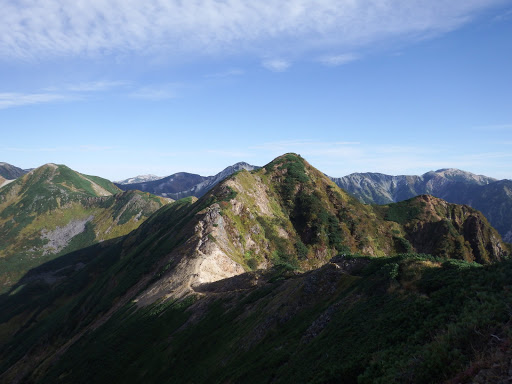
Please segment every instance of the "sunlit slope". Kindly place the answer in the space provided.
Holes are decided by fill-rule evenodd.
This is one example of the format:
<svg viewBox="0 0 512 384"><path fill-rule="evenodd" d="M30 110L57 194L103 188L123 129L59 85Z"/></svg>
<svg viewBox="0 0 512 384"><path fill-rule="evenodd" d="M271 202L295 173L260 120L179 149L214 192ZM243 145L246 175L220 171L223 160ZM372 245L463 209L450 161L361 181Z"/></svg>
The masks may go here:
<svg viewBox="0 0 512 384"><path fill-rule="evenodd" d="M30 268L59 255L105 240L123 235L138 227L150 214L167 202L164 199L140 192L123 192L107 180L97 177L80 174L63 165L47 164L21 177L0 189L0 284L4 287L8 287Z"/></svg>

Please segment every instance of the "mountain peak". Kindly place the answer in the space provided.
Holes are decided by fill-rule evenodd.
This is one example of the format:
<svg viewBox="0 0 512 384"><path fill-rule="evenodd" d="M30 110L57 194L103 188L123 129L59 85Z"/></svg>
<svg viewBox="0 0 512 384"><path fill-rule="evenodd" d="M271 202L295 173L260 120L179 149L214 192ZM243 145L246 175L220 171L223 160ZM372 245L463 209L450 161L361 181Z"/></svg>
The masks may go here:
<svg viewBox="0 0 512 384"><path fill-rule="evenodd" d="M8 163L4 162L0 162L0 174L4 179L11 180L15 179L27 173L28 171L12 165Z"/></svg>
<svg viewBox="0 0 512 384"><path fill-rule="evenodd" d="M445 179L457 182L474 183L472 184L485 185L498 180L496 179L481 175L474 174L470 172L465 171L455 168L443 168L435 171L430 171L423 175L424 178L429 178L433 176L445 178Z"/></svg>
<svg viewBox="0 0 512 384"><path fill-rule="evenodd" d="M27 268L37 265L66 251L71 251L80 246L88 246L96 242L116 238L136 228L155 210L168 203L165 199L135 191L123 193L108 180L79 173L62 164L48 163L3 186L0 192L0 232L2 240L0 244L0 289L9 285ZM14 272L11 265L16 265Z"/></svg>
<svg viewBox="0 0 512 384"><path fill-rule="evenodd" d="M136 189L143 191L149 192L156 195L167 197L177 200L189 196L201 197L221 181L235 172L242 170L246 170L250 171L260 168L244 162L239 162L227 167L217 174L213 176L203 176L186 172L180 172L154 180L147 180L130 183L120 182L115 184L123 190Z"/></svg>
<svg viewBox="0 0 512 384"><path fill-rule="evenodd" d="M147 174L145 175L140 175L115 182L116 184L125 185L140 183L141 183L158 180L162 179L164 177L151 174Z"/></svg>

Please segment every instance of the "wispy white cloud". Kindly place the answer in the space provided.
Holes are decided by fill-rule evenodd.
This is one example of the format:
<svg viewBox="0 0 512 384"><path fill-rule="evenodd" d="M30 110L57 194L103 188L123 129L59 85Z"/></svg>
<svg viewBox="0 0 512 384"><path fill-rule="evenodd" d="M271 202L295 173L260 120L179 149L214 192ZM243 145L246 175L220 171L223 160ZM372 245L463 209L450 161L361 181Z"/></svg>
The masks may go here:
<svg viewBox="0 0 512 384"><path fill-rule="evenodd" d="M148 3L137 0L91 0L87 1L47 0L43 2L36 0L3 0L0 16L0 58L39 58L61 56L83 56L122 55L129 53L146 53L180 57L187 52L197 54L228 52L251 52L260 57L279 56L285 53L295 53L318 49L339 51L339 47L355 47L389 38L430 36L456 29L471 20L481 11L498 4L506 3L506 0L315 0L263 1L225 0L219 1L203 0L189 1L155 0Z"/></svg>
<svg viewBox="0 0 512 384"><path fill-rule="evenodd" d="M291 65L291 63L285 60L279 59L273 59L269 60L265 60L262 62L262 66L267 69L274 72L283 72L287 70Z"/></svg>
<svg viewBox="0 0 512 384"><path fill-rule="evenodd" d="M234 68L221 72L214 73L205 75L206 78L223 78L227 77L240 76L244 74L245 72L244 70L237 68Z"/></svg>
<svg viewBox="0 0 512 384"><path fill-rule="evenodd" d="M81 145L79 146L67 146L45 147L32 147L34 146L26 147L1 147L0 150L7 152L98 152L109 151L115 149L115 147L109 146L85 145Z"/></svg>
<svg viewBox="0 0 512 384"><path fill-rule="evenodd" d="M109 81L104 80L97 81L46 87L41 90L30 92L6 92L0 93L0 109L4 109L31 105L52 103L60 101L70 101L83 99L88 94L93 93L110 91L116 88L128 86L130 84L125 81Z"/></svg>
<svg viewBox="0 0 512 384"><path fill-rule="evenodd" d="M497 22L504 22L509 20L512 19L512 9L508 9L508 10L496 16L495 15L494 21Z"/></svg>
<svg viewBox="0 0 512 384"><path fill-rule="evenodd" d="M177 97L177 88L180 86L176 84L170 84L166 85L147 86L136 89L128 94L133 98L157 101L158 100L172 99Z"/></svg>
<svg viewBox="0 0 512 384"><path fill-rule="evenodd" d="M318 61L319 61L323 64L329 66L338 66L346 64L360 59L361 58L357 55L352 53L349 53L345 54L341 54L337 55L325 56L321 57Z"/></svg>
<svg viewBox="0 0 512 384"><path fill-rule="evenodd" d="M91 82L68 85L64 87L67 91L75 92L92 92L107 91L116 88L125 86L129 84L128 82L124 81L95 81Z"/></svg>
<svg viewBox="0 0 512 384"><path fill-rule="evenodd" d="M4 109L29 105L41 104L46 103L65 100L70 100L74 97L67 95L55 93L0 93L0 109Z"/></svg>

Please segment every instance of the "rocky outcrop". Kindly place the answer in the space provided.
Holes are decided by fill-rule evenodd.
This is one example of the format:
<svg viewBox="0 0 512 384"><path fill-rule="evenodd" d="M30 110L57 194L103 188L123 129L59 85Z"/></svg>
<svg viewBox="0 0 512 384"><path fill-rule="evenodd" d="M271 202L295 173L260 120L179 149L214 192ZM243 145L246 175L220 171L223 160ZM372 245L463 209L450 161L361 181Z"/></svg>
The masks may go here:
<svg viewBox="0 0 512 384"><path fill-rule="evenodd" d="M181 298L197 291L194 289L205 284L239 275L245 272L244 268L232 259L233 257L229 249L230 240L225 229L225 223L220 213L220 208L218 204L214 204L206 209L203 213L199 214L198 220L194 228L194 234L181 246L173 250L166 258L173 266L170 271L138 297L135 301L141 306L149 305L160 299Z"/></svg>
<svg viewBox="0 0 512 384"><path fill-rule="evenodd" d="M406 238L417 252L452 258L463 259L467 261L475 261L483 264L503 260L508 254L508 249L497 232L488 222L482 213L468 206L452 204L429 195L423 195L410 200L409 204L412 209L417 209L414 217L404 224Z"/></svg>
<svg viewBox="0 0 512 384"><path fill-rule="evenodd" d="M57 253L64 249L74 237L84 232L87 223L91 221L94 217L92 215L84 219L71 221L66 225L62 227L58 227L51 231L44 229L41 232L41 239L48 241L43 247L43 255L51 253Z"/></svg>

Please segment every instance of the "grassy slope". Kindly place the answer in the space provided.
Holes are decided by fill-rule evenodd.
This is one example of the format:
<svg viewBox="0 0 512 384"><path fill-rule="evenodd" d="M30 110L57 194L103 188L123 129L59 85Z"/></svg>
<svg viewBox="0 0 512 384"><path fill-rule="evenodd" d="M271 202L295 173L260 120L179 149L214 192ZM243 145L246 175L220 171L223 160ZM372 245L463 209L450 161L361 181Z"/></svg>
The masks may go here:
<svg viewBox="0 0 512 384"><path fill-rule="evenodd" d="M403 202L382 207L363 205L339 188L321 173L297 155L289 154L278 158L260 170L235 174L227 184L237 192L230 201L222 202L223 214L232 229L231 238L238 239L233 246L236 261L251 267L257 267L266 260L293 268L307 269L320 266L339 252L360 253L378 256L389 255L405 252L418 252L485 263L500 260L509 250L500 237L480 213L470 208L449 204L439 199L424 197L419 197ZM258 198L265 194L270 215L262 215L258 207ZM495 243L503 248L503 252L494 248Z"/></svg>
<svg viewBox="0 0 512 384"><path fill-rule="evenodd" d="M98 242L124 235L136 228L153 212L166 203L164 199L136 191L122 192L109 181L98 177L81 175L65 166L47 165L39 168L1 189L0 194L0 271L0 285L5 289L15 283L26 271L51 259ZM44 247L48 242L41 235L65 227L71 222L89 219L93 218L86 226L85 231L72 238L65 247L56 251L49 250Z"/></svg>
<svg viewBox="0 0 512 384"><path fill-rule="evenodd" d="M190 300L155 305L135 312L133 304L128 304L99 329L88 334L67 352L50 371L39 378L43 382L83 383L92 382L205 382L339 382L356 383L397 382L436 383L458 376L461 383L480 369L493 365L496 351L511 342L509 305L511 301L512 264L508 262L485 267L464 262L456 262L419 255L409 255L390 258L366 259L370 263L352 276L331 267L267 284L259 288L220 295L205 307ZM195 313L199 313L199 319L186 323Z"/></svg>

